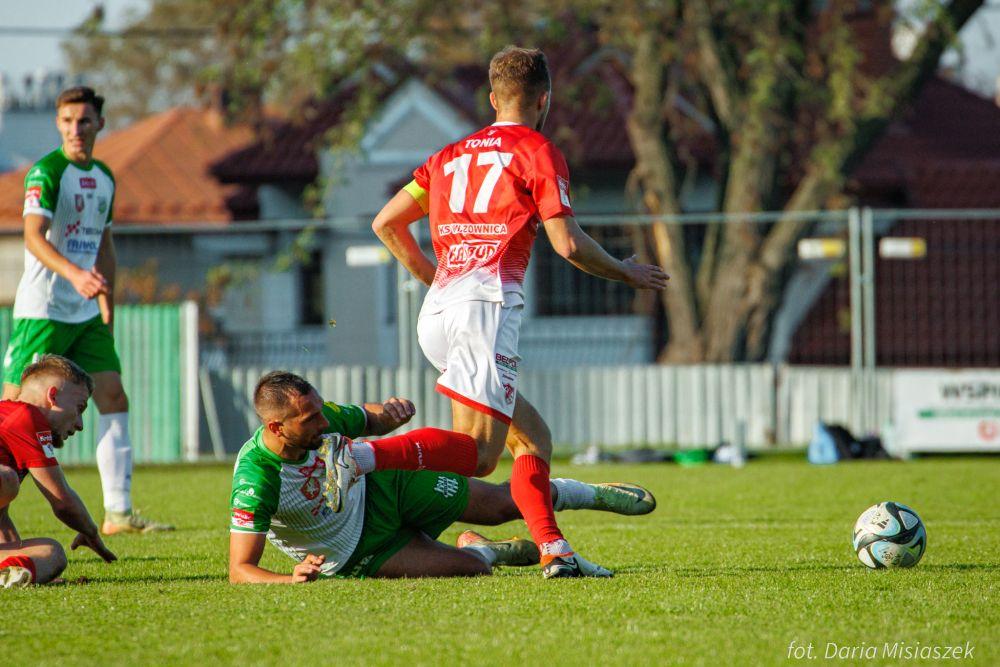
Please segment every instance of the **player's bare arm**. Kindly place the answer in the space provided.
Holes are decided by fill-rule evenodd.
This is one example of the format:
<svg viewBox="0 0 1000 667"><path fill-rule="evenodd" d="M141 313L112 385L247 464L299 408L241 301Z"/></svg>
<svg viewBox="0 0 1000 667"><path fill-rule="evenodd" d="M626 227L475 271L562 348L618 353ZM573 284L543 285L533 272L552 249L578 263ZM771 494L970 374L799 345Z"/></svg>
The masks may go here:
<svg viewBox="0 0 1000 667"><path fill-rule="evenodd" d="M97 294L97 300L100 308L103 321L113 330L114 312L114 290L117 261L111 226L107 226L104 230L95 263L95 269L100 276L104 277L107 288L104 292Z"/></svg>
<svg viewBox="0 0 1000 667"><path fill-rule="evenodd" d="M266 539L263 533L250 533L230 532L229 583L275 583L279 584L304 583L314 581L319 577L325 556L308 554L305 559L294 567L291 575L284 575L261 568L258 564L263 553Z"/></svg>
<svg viewBox="0 0 1000 667"><path fill-rule="evenodd" d="M364 435L385 435L395 430L410 421L415 414L415 406L409 399L392 397L382 403L366 403L362 406L366 413L367 423Z"/></svg>
<svg viewBox="0 0 1000 667"><path fill-rule="evenodd" d="M573 217L557 217L546 220L543 224L553 247L556 252L580 270L605 279L623 282L636 289L650 289L661 290L666 288L669 277L659 266L636 263L634 256L624 260L617 260L607 253L594 239L585 233Z"/></svg>
<svg viewBox="0 0 1000 667"><path fill-rule="evenodd" d="M405 190L400 190L383 208L376 217L372 225L374 232L393 255L415 277L426 285L432 285L435 273L435 265L423 252L409 228L412 223L422 218L425 214L425 210L414 196Z"/></svg>
<svg viewBox="0 0 1000 667"><path fill-rule="evenodd" d="M30 214L24 217L25 229L25 244L28 251L33 255L46 267L70 282L80 295L89 299L108 292L108 282L97 268L88 271L77 266L61 254L46 238L50 219L38 214Z"/></svg>
<svg viewBox="0 0 1000 667"><path fill-rule="evenodd" d="M79 496L68 484L59 465L48 467L31 468L30 472L37 486L50 505L56 517L70 528L78 532L72 543L73 550L82 545L90 548L108 563L118 559L104 544L99 535L97 527Z"/></svg>

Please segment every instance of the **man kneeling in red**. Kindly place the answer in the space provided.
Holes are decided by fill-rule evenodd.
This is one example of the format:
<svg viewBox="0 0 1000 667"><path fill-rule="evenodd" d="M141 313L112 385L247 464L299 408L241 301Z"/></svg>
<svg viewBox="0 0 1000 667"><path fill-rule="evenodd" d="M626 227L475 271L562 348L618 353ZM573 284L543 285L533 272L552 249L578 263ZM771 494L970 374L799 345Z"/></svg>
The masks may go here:
<svg viewBox="0 0 1000 667"><path fill-rule="evenodd" d="M25 369L21 377L21 392L17 401L0 401L0 589L51 582L65 569L67 562L64 550L56 540L49 538L21 539L8 513L9 506L17 496L22 482L29 472L58 519L78 532L71 547L87 546L108 563L117 558L102 542L97 527L80 498L68 484L55 457L55 449L62 447L64 440L83 428L81 418L94 387L92 378L72 361L56 355L44 355Z"/></svg>

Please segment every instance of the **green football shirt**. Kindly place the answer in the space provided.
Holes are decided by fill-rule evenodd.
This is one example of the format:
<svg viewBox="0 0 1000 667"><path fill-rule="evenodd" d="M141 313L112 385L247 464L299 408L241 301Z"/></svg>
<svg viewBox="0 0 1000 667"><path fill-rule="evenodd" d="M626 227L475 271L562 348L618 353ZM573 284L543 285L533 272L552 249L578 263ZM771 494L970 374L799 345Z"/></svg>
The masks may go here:
<svg viewBox="0 0 1000 667"><path fill-rule="evenodd" d="M351 488L340 513L334 513L326 504L322 490L326 472L324 461L312 450L301 461L290 461L283 459L267 448L262 439L262 426L241 449L235 464L231 495L231 531L265 534L273 545L297 561L301 561L310 553L327 557L321 571L328 576L336 573L347 561L356 548L364 526L365 480L362 476ZM354 438L363 434L366 428L366 412L359 406L326 402L322 411L331 425L324 431Z"/></svg>
<svg viewBox="0 0 1000 667"><path fill-rule="evenodd" d="M79 267L89 270L94 266L104 230L112 223L115 182L109 167L97 160L92 160L89 165L83 167L71 162L60 148L43 157L28 171L25 180L24 216L35 214L51 219L46 238L60 254ZM44 266L35 256L25 249L25 269L16 293L13 316L20 319L47 319L67 323L80 323L100 314L97 299L85 299L74 288L71 283Z"/></svg>

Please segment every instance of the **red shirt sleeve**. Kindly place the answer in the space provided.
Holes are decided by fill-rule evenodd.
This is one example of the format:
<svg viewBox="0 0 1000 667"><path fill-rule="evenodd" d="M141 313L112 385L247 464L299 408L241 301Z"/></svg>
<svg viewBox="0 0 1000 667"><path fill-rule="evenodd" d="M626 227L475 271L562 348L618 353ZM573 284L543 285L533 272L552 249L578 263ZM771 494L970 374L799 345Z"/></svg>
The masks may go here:
<svg viewBox="0 0 1000 667"><path fill-rule="evenodd" d="M561 216L573 216L569 193L569 176L568 167L562 154L551 142L547 141L532 155L532 170L527 184L538 209L539 216L542 221Z"/></svg>
<svg viewBox="0 0 1000 667"><path fill-rule="evenodd" d="M55 450L50 426L39 411L23 403L23 407L7 417L0 432L0 437L19 469L59 466L55 456Z"/></svg>
<svg viewBox="0 0 1000 667"><path fill-rule="evenodd" d="M433 155L423 164L413 171L413 176L415 181L422 189L429 192L430 190L430 182L431 162L434 156Z"/></svg>

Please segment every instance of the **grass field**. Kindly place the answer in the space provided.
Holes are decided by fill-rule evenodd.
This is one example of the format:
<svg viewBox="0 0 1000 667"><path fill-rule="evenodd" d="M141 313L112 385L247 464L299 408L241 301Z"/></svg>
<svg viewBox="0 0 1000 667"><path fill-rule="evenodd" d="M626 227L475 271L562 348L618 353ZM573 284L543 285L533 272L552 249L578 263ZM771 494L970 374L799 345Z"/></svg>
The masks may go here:
<svg viewBox="0 0 1000 667"><path fill-rule="evenodd" d="M972 645L974 664L999 665L997 588L1000 571L1000 509L996 497L1000 458L973 458L861 463L818 468L790 459L756 461L741 470L716 465L686 469L668 465L575 467L556 463L553 473L591 481L640 480L656 493L660 507L651 516L632 518L592 512L563 512L560 523L585 556L617 570L615 579L543 581L537 568L511 569L477 580L329 581L303 586L230 586L226 579L229 466L142 468L135 473L137 505L180 525L173 534L109 538L121 560L107 567L88 552L71 555L67 578L88 577L89 583L0 592L0 638L5 664L329 664L450 663L513 665L540 664L772 664L789 662L789 644L814 645L815 662L824 663L829 642L841 648L878 646L880 663L922 663L882 657L883 643L905 642L911 646ZM850 549L850 534L856 515L874 502L888 499L912 505L926 522L929 548L922 562L912 570L868 571ZM50 535L67 544L72 536L52 516L38 493L27 485L11 511L23 536ZM68 477L92 509L101 505L95 469L70 469ZM291 561L268 546L263 566L289 572ZM486 532L503 537L526 531L516 523ZM455 527L442 537L453 540L460 529Z"/></svg>

